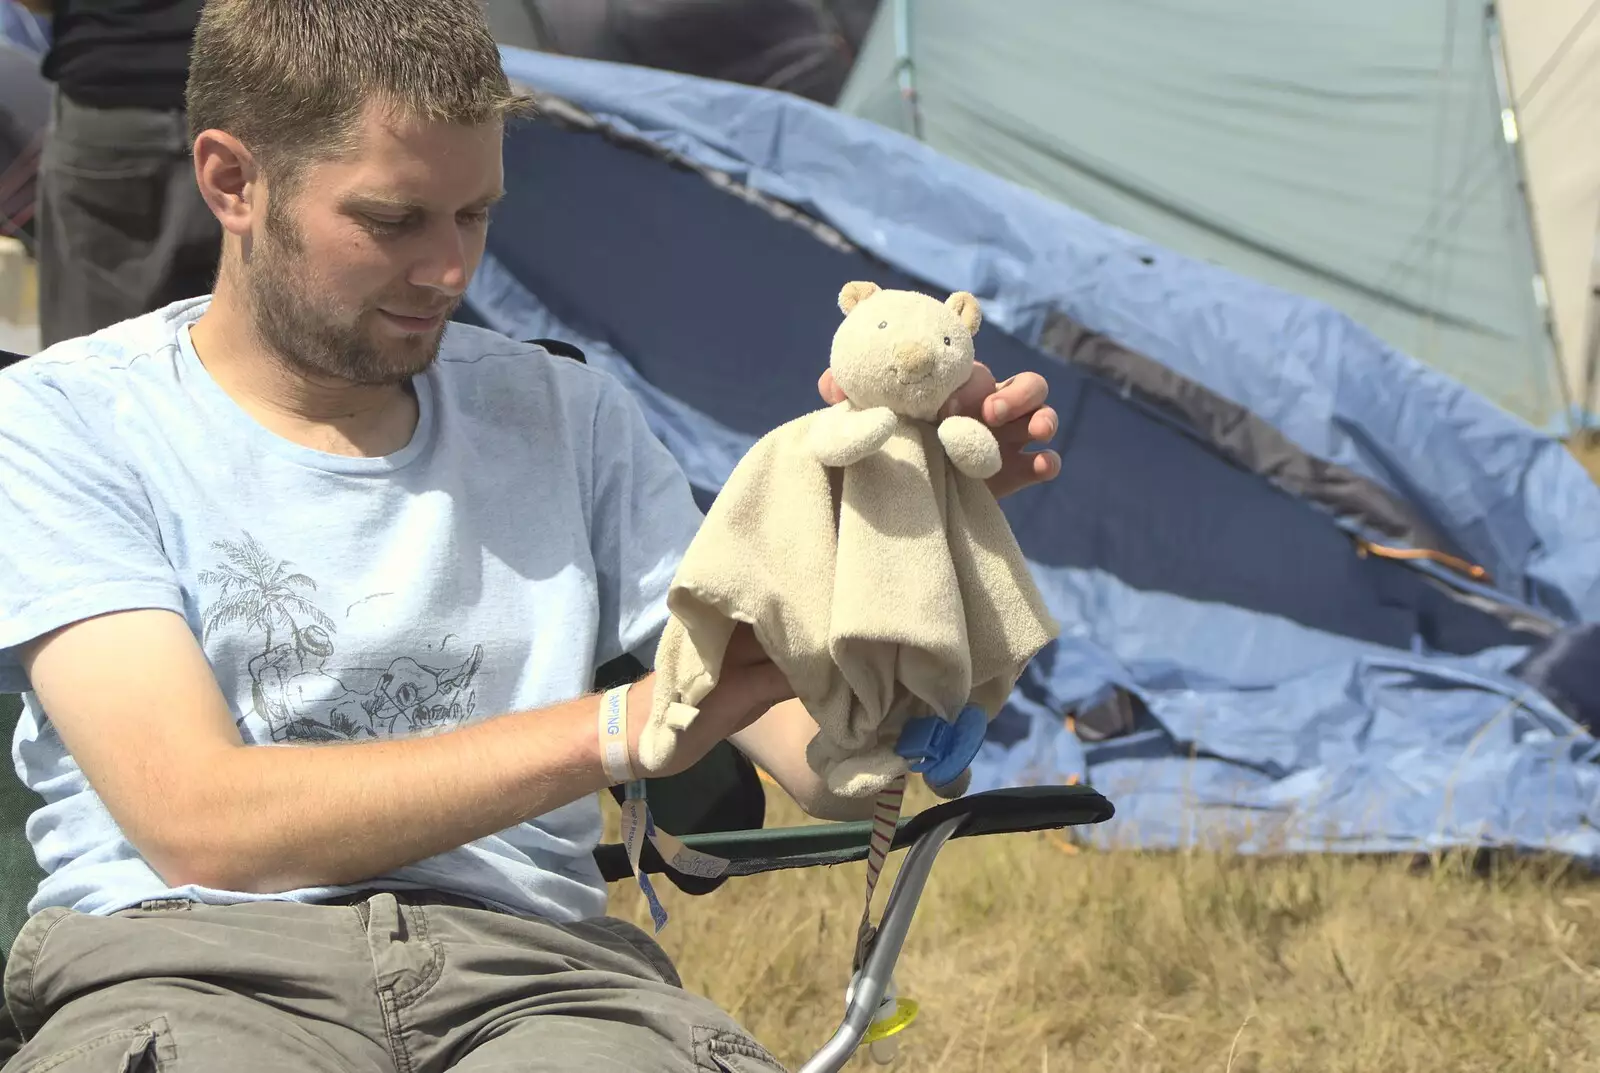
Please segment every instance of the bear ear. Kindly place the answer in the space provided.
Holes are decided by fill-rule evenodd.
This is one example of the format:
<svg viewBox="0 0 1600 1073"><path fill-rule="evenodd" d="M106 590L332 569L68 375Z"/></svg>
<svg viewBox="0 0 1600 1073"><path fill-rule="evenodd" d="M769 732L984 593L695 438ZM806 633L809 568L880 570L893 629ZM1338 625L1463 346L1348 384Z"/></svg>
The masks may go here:
<svg viewBox="0 0 1600 1073"><path fill-rule="evenodd" d="M841 311L847 315L859 304L880 291L878 284L867 281L855 281L849 283L841 290L838 301Z"/></svg>
<svg viewBox="0 0 1600 1073"><path fill-rule="evenodd" d="M974 295L965 291L959 291L950 295L944 304L958 316L967 329L969 334L974 335L978 332L982 321L981 307Z"/></svg>

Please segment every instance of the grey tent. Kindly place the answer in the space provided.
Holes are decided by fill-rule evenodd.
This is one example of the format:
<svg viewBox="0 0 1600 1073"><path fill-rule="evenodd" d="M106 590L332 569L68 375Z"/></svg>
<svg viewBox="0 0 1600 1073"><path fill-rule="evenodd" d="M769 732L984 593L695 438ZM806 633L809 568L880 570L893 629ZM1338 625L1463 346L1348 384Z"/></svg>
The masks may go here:
<svg viewBox="0 0 1600 1073"><path fill-rule="evenodd" d="M1399 5L1383 0L1170 0L1159 5L1118 0L1008 0L884 0L839 107L918 136L946 154L1023 184L1152 241L1330 304L1392 344L1454 377L1541 428L1562 433L1594 416L1598 400L1591 334L1591 267L1600 198L1600 3L1588 0L1423 0Z"/></svg>
<svg viewBox="0 0 1600 1073"><path fill-rule="evenodd" d="M880 0L488 0L490 27L499 43L515 47L636 65L787 91L826 103L834 102L851 70L858 49Z"/></svg>
<svg viewBox="0 0 1600 1073"><path fill-rule="evenodd" d="M36 170L49 115L50 87L40 73L40 59L46 47L45 32L40 20L31 19L19 9L0 6L0 236L17 237L27 246L32 246L32 219L34 208Z"/></svg>

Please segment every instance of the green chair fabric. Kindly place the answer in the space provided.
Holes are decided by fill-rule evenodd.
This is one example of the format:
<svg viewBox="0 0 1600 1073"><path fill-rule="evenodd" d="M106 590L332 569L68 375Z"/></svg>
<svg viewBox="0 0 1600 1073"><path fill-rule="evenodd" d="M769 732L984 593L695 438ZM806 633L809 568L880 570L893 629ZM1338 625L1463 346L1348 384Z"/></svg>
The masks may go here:
<svg viewBox="0 0 1600 1073"><path fill-rule="evenodd" d="M25 824L30 814L42 804L42 799L9 771L0 778L0 964L27 917L27 906L43 876L25 834ZM22 707L20 695L0 693L0 724L8 770L12 739Z"/></svg>
<svg viewBox="0 0 1600 1073"><path fill-rule="evenodd" d="M903 849L946 820L960 817L961 823L952 838L1058 829L1104 822L1115 813L1111 802L1090 787L1078 785L1021 787L992 790L945 802L900 820L891 850ZM690 833L681 839L688 847L729 860L728 878L776 870L842 864L866 858L871 824L864 822L830 823L783 828ZM608 882L632 875L622 844L603 844L595 855ZM678 877L647 844L640 856L642 870L664 873L675 881Z"/></svg>

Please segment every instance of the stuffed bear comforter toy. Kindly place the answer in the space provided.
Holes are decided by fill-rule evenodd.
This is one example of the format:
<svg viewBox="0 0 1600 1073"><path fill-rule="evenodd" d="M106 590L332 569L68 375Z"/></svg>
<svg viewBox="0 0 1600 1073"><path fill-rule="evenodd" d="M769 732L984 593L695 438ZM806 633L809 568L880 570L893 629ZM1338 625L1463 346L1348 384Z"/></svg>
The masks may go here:
<svg viewBox="0 0 1600 1073"><path fill-rule="evenodd" d="M669 620L657 650L655 700L641 739L639 762L646 772L661 769L718 677L721 659L737 622L748 623L819 727L807 759L836 795L875 795L916 767L905 739L915 729L926 744L930 723L947 742L959 722L969 740L975 712L979 734L1000 708L1029 660L1058 633L986 481L1001 465L999 445L987 427L970 416L935 417L972 371L981 310L974 296L959 291L945 301L857 281L844 287L838 303L845 316L833 340L830 369L848 401L804 415L765 434L737 465L688 550L668 593ZM948 791L953 782L947 769L934 789Z"/></svg>

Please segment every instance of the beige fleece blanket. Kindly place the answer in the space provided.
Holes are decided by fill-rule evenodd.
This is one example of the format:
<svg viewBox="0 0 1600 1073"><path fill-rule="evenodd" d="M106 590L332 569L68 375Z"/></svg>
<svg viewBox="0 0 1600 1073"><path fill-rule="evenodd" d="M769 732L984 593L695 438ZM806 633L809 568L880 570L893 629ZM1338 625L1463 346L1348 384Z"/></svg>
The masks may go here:
<svg viewBox="0 0 1600 1073"><path fill-rule="evenodd" d="M709 512L671 584L668 603L671 615L657 652L655 702L640 747L644 768L655 770L670 756L678 735L717 680L721 659L736 622L748 623L819 726L807 759L837 795L864 796L878 792L908 770L893 748L908 718L933 713L951 721L971 702L994 718L1028 661L1058 634L999 506L983 480L963 474L950 462L933 422L896 415L894 429L880 450L842 467L824 466L807 444L814 425L831 417L822 409L793 420L765 435L739 463Z"/></svg>

